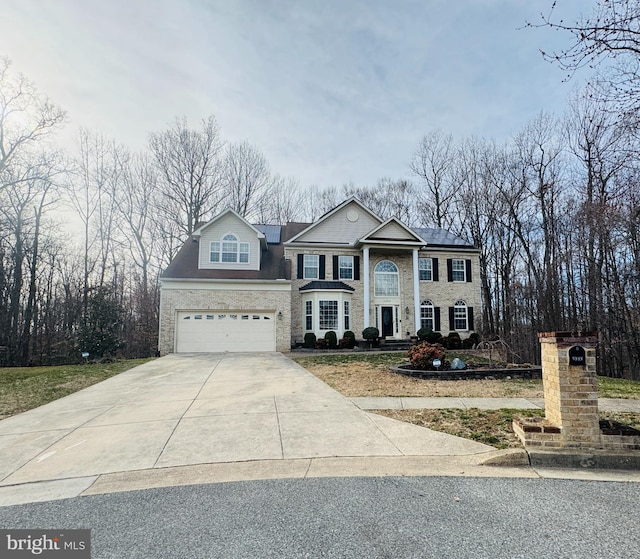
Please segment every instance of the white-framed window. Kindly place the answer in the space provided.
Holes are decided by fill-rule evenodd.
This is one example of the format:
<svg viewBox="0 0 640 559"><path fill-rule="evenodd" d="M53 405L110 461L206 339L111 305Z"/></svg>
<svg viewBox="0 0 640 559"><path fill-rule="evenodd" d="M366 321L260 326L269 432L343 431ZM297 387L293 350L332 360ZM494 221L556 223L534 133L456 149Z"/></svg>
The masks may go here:
<svg viewBox="0 0 640 559"><path fill-rule="evenodd" d="M220 262L220 242L212 241L210 244L210 262Z"/></svg>
<svg viewBox="0 0 640 559"><path fill-rule="evenodd" d="M319 255L308 255L304 254L304 262L303 279L319 279Z"/></svg>
<svg viewBox="0 0 640 559"><path fill-rule="evenodd" d="M466 267L464 259L452 259L452 280L455 282L466 282Z"/></svg>
<svg viewBox="0 0 640 559"><path fill-rule="evenodd" d="M350 302L348 301L344 301L344 329L346 330L350 330Z"/></svg>
<svg viewBox="0 0 640 559"><path fill-rule="evenodd" d="M468 330L468 309L465 301L459 300L455 302L453 315L454 321L454 330Z"/></svg>
<svg viewBox="0 0 640 559"><path fill-rule="evenodd" d="M432 300L425 300L421 302L420 309L420 327L432 330L435 330L435 321L434 306Z"/></svg>
<svg viewBox="0 0 640 559"><path fill-rule="evenodd" d="M305 302L305 331L313 331L313 302L309 300Z"/></svg>
<svg viewBox="0 0 640 559"><path fill-rule="evenodd" d="M419 281L433 281L433 264L431 258L419 258Z"/></svg>
<svg viewBox="0 0 640 559"><path fill-rule="evenodd" d="M338 278L342 280L342 279L353 280L354 276L354 260L353 256L349 256L339 255L338 258L338 265L339 271Z"/></svg>
<svg viewBox="0 0 640 559"><path fill-rule="evenodd" d="M397 266L392 262L387 260L383 260L376 265L374 269L374 295L380 297L399 297L399 276Z"/></svg>
<svg viewBox="0 0 640 559"><path fill-rule="evenodd" d="M236 235L229 233L224 236L221 241L212 241L210 244L210 262L237 263L249 263L250 244L246 242L239 242Z"/></svg>
<svg viewBox="0 0 640 559"><path fill-rule="evenodd" d="M319 326L320 330L338 330L338 300L319 300Z"/></svg>

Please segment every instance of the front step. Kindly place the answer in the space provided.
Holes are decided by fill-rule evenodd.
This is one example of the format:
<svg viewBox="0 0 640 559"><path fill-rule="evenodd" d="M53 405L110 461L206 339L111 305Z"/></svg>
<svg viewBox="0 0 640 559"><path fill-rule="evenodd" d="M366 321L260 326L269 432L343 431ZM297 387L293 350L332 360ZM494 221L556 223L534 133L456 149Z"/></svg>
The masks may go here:
<svg viewBox="0 0 640 559"><path fill-rule="evenodd" d="M405 351L414 345L409 339L387 339L382 341L381 339L379 347L382 350L392 350Z"/></svg>

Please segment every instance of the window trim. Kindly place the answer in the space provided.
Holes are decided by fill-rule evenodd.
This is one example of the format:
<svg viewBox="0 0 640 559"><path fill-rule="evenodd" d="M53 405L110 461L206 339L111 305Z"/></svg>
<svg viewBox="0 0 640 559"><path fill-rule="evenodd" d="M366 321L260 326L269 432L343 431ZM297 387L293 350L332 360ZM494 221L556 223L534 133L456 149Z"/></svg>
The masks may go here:
<svg viewBox="0 0 640 559"><path fill-rule="evenodd" d="M454 303L453 310L453 327L454 331L469 331L469 317L468 306L464 300L458 300ZM464 321L464 327L458 327L456 323L458 321ZM456 314L461 311L464 313L464 317L456 316Z"/></svg>
<svg viewBox="0 0 640 559"><path fill-rule="evenodd" d="M436 332L435 307L432 301L427 299L420 302L420 329L426 328ZM428 311L429 309L431 312L431 317L423 317L423 311ZM426 321L431 321L432 326L430 327L425 325Z"/></svg>
<svg viewBox="0 0 640 559"><path fill-rule="evenodd" d="M312 254L303 254L303 279L308 280L318 280L320 273L320 256ZM307 275L307 269L312 270L311 269L315 268L316 272L315 276ZM315 266L307 264L307 258L311 259L315 259Z"/></svg>
<svg viewBox="0 0 640 559"><path fill-rule="evenodd" d="M351 255L338 255L338 280L353 280L355 276L355 266L354 257ZM341 262L342 259L349 260L350 264L346 266ZM343 276L343 270L350 272L351 275Z"/></svg>
<svg viewBox="0 0 640 559"><path fill-rule="evenodd" d="M339 320L340 316L339 301L338 299L318 299L318 323L320 331L337 331L339 328ZM326 313L323 317L323 312L332 314L335 308L335 316L330 316ZM323 309L323 302L327 308ZM332 319L330 325L328 319ZM326 328L322 326L328 326Z"/></svg>
<svg viewBox="0 0 640 559"><path fill-rule="evenodd" d="M250 242L241 242L236 234L228 232L223 235L219 240L210 242L209 255L209 262L219 264L250 264Z"/></svg>
<svg viewBox="0 0 640 559"><path fill-rule="evenodd" d="M419 276L419 281L433 281L433 258L429 257L420 257L418 266ZM428 278L422 278L423 272L428 272ZM423 270L422 263L428 264L428 268L426 265Z"/></svg>
<svg viewBox="0 0 640 559"><path fill-rule="evenodd" d="M350 330L350 301L348 300L343 300L343 314L344 330L346 331Z"/></svg>
<svg viewBox="0 0 640 559"><path fill-rule="evenodd" d="M314 330L313 325L313 300L305 300L305 332L309 332Z"/></svg>
<svg viewBox="0 0 640 559"><path fill-rule="evenodd" d="M384 297L391 298L396 298L400 296L399 273L398 266L393 262L389 260L381 260L374 268L374 296L384 298ZM395 282L390 282L395 284L395 293L383 292L379 291L378 278L381 278L385 276L391 278L395 278ZM377 269L384 264L389 264L393 267L395 271L385 270L381 270ZM384 286L380 285L381 289Z"/></svg>
<svg viewBox="0 0 640 559"><path fill-rule="evenodd" d="M453 258L452 261L452 281L461 283L466 282L466 263L465 259L457 259ZM462 269L456 269L456 263L462 263ZM462 273L462 279L456 279L456 273Z"/></svg>

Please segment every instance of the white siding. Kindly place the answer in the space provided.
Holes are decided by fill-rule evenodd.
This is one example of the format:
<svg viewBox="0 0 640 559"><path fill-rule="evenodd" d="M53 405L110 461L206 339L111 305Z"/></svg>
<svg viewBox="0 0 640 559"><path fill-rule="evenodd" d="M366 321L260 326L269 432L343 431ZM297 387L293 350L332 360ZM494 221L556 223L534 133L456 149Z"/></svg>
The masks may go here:
<svg viewBox="0 0 640 559"><path fill-rule="evenodd" d="M373 235L367 237L370 239L388 239L414 242L417 240L416 237L408 233L405 229L395 222L391 222Z"/></svg>
<svg viewBox="0 0 640 559"><path fill-rule="evenodd" d="M202 232L200 239L199 254L199 269L260 270L260 242L254 230L244 222L231 213L228 213L217 220ZM210 262L210 243L213 241L222 241L222 237L228 233L232 233L237 237L239 242L248 242L250 245L249 260L249 264L233 263L214 263Z"/></svg>
<svg viewBox="0 0 640 559"><path fill-rule="evenodd" d="M314 226L311 230L296 239L296 242L319 242L331 244L337 243L346 244L352 244L380 225L380 222L363 209L357 203L350 203L330 217ZM357 212L358 217L357 221L350 221L347 216L350 212Z"/></svg>

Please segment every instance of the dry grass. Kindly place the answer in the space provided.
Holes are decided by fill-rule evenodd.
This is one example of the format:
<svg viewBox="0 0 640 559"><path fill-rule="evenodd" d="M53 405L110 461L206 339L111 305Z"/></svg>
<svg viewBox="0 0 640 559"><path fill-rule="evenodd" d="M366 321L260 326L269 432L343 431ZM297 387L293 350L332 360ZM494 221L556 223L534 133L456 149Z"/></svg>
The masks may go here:
<svg viewBox="0 0 640 559"><path fill-rule="evenodd" d="M475 380L443 381L418 379L390 372L389 366L407 362L406 358L397 354L367 354L363 355L326 356L318 357L299 357L293 358L313 374L347 397L381 396L406 397L506 397L543 398L542 382L538 380Z"/></svg>
<svg viewBox="0 0 640 559"><path fill-rule="evenodd" d="M473 440L501 449L510 448L521 448L522 444L512 430L512 421L514 416L539 417L544 417L544 410L519 410L507 409L491 410L469 409L450 409L426 410L375 410L378 414L438 431ZM601 413L601 418L610 419L640 430L640 413Z"/></svg>
<svg viewBox="0 0 640 559"><path fill-rule="evenodd" d="M427 410L377 410L376 413L395 419L453 435L477 441L500 449L511 448L521 448L522 446L512 429L513 415L544 416L544 410L517 410L509 409L491 410L469 409L449 409Z"/></svg>

